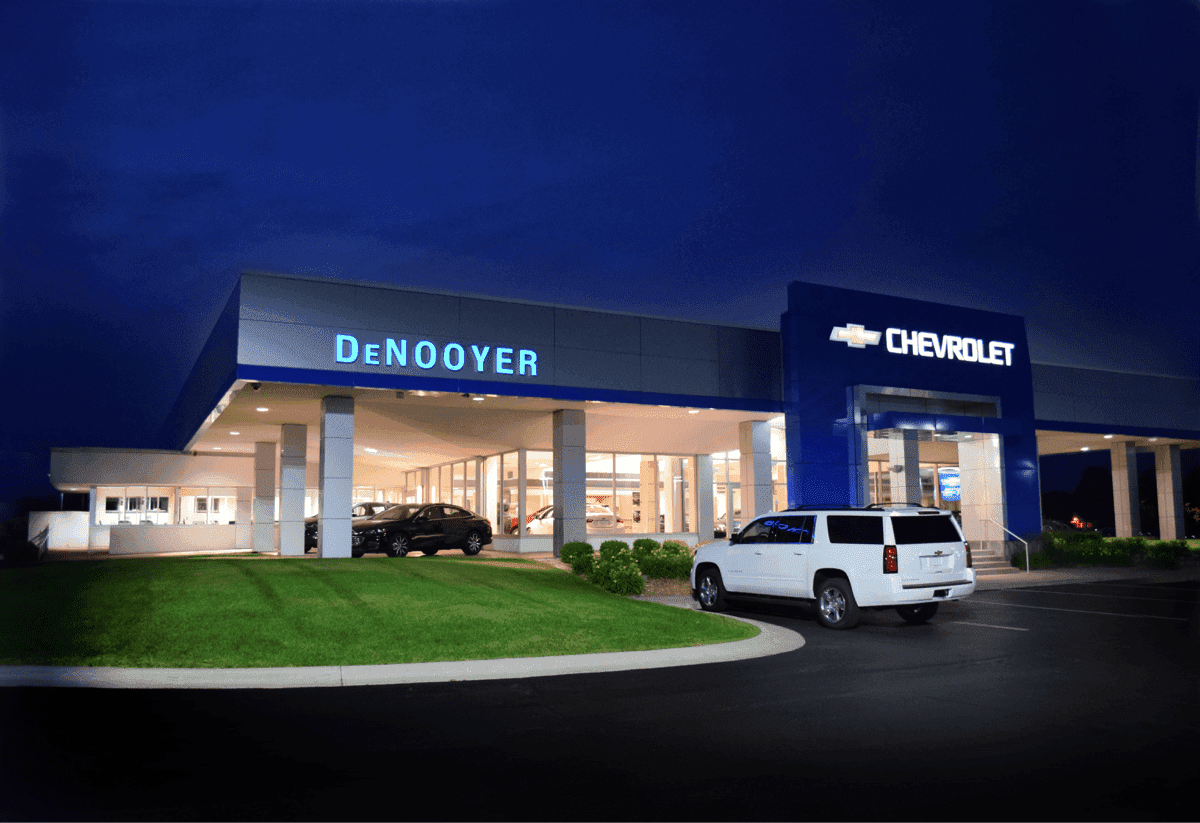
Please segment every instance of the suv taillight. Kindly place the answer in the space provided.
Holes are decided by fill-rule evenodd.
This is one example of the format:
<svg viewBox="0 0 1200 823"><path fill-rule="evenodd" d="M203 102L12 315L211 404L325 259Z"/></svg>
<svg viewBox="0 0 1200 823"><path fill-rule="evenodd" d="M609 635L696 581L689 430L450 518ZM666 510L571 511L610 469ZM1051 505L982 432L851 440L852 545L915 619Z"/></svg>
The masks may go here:
<svg viewBox="0 0 1200 823"><path fill-rule="evenodd" d="M972 559L971 550L968 542L964 541L964 545L966 550L966 568L972 568Z"/></svg>
<svg viewBox="0 0 1200 823"><path fill-rule="evenodd" d="M894 545L886 545L884 548L883 561L883 572L886 574L898 573L898 561L897 550Z"/></svg>

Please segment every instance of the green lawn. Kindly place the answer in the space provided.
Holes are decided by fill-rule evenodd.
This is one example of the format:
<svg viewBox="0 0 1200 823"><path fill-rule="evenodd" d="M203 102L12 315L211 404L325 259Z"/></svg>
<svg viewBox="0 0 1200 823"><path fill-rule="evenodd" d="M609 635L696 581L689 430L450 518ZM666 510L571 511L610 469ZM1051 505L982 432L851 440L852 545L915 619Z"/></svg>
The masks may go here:
<svg viewBox="0 0 1200 823"><path fill-rule="evenodd" d="M151 558L47 563L0 571L0 664L88 665L134 667L263 667L402 663L590 653L690 646L744 639L759 633L754 626L718 616L610 595L570 574L529 561L508 561L501 567L475 559L438 558L280 559L250 556L214 558Z"/></svg>

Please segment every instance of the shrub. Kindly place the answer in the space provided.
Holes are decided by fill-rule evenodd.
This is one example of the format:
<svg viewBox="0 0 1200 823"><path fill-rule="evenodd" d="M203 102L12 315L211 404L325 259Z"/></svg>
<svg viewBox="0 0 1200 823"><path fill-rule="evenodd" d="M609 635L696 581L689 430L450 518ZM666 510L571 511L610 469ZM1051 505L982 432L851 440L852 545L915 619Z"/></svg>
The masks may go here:
<svg viewBox="0 0 1200 823"><path fill-rule="evenodd" d="M657 550L661 546L658 542L649 538L639 538L633 542L632 555L639 566L643 568L643 573L647 573L643 565L645 561L653 551Z"/></svg>
<svg viewBox="0 0 1200 823"><path fill-rule="evenodd" d="M1190 551L1187 542L1182 540L1174 541L1147 541L1141 554L1143 562L1148 565L1163 568L1177 568L1180 560L1190 556Z"/></svg>
<svg viewBox="0 0 1200 823"><path fill-rule="evenodd" d="M569 542L564 544L560 552L560 559L564 562L570 565L574 565L573 560L576 556L584 554L593 554L594 550L592 546L585 542Z"/></svg>
<svg viewBox="0 0 1200 823"><path fill-rule="evenodd" d="M623 550L628 552L629 546L626 542L617 540L609 540L602 543L600 547L599 555L599 559L602 560L606 557L610 557Z"/></svg>
<svg viewBox="0 0 1200 823"><path fill-rule="evenodd" d="M650 552L639 564L642 570L648 577L666 579L688 579L692 563L692 554L690 549L685 545L675 541L670 541Z"/></svg>
<svg viewBox="0 0 1200 823"><path fill-rule="evenodd" d="M589 576L593 573L595 564L595 556L593 547L585 542L571 542L564 544L560 552L560 558L569 565L574 573Z"/></svg>
<svg viewBox="0 0 1200 823"><path fill-rule="evenodd" d="M600 558L596 564L594 573L588 579L607 591L622 596L638 595L643 592L645 583L640 570L627 546L620 541L607 541L601 548ZM610 544L620 544L615 547Z"/></svg>
<svg viewBox="0 0 1200 823"><path fill-rule="evenodd" d="M1051 568L1090 565L1128 566L1138 562L1165 568L1176 568L1181 558L1189 556L1186 541L1166 541L1150 540L1140 537L1106 539L1095 532L1045 532L1042 539L1044 550L1031 556L1030 568ZM1014 565L1022 566L1014 556Z"/></svg>

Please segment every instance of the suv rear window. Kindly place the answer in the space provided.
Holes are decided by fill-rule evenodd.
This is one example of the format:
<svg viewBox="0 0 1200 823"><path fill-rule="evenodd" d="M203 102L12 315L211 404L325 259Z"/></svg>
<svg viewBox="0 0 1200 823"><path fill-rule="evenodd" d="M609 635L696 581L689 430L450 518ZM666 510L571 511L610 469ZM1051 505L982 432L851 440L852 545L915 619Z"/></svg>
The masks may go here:
<svg viewBox="0 0 1200 823"><path fill-rule="evenodd" d="M959 542L962 540L951 521L951 516L908 516L891 518L896 544L913 544Z"/></svg>
<svg viewBox="0 0 1200 823"><path fill-rule="evenodd" d="M882 517L877 515L848 516L844 515L828 515L827 520L827 526L830 543L857 544L883 544L883 536Z"/></svg>

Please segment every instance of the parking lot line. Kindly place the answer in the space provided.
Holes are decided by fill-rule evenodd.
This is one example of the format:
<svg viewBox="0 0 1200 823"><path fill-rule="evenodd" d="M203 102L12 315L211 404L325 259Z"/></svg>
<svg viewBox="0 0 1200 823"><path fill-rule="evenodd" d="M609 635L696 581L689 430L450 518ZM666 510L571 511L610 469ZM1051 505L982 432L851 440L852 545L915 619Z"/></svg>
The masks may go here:
<svg viewBox="0 0 1200 823"><path fill-rule="evenodd" d="M1039 593L1056 594L1068 596L1078 596L1093 597L1113 599L1127 599L1140 600L1169 603L1169 602L1192 603L1197 601L1194 599L1177 599L1155 598L1132 596L1124 596L1077 592L1066 592L1036 588L1012 588L1004 591L1016 591L1030 593Z"/></svg>
<svg viewBox="0 0 1200 823"><path fill-rule="evenodd" d="M1020 604L989 602L985 600L976 600L972 602L977 604L998 607L1009 607L1057 611L1099 615L1154 619L1162 619L1180 622L1189 622L1188 618L1180 618L1139 614L1128 614L1049 607L1035 606Z"/></svg>
<svg viewBox="0 0 1200 823"><path fill-rule="evenodd" d="M1026 628L1021 628L995 625L991 624L985 624L963 621L951 621L951 623L964 625L984 627L1017 631L1030 631Z"/></svg>

